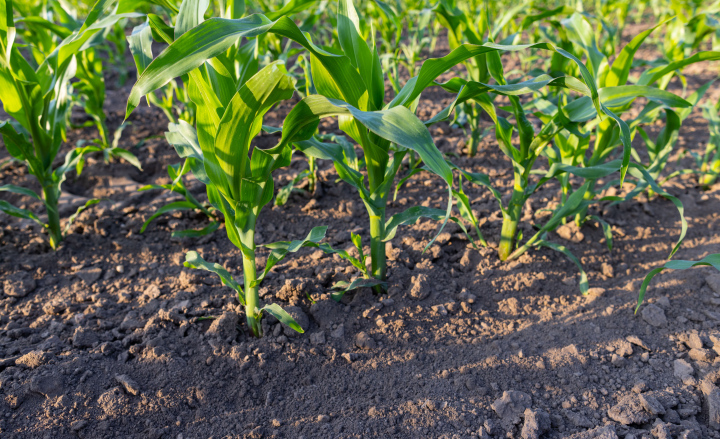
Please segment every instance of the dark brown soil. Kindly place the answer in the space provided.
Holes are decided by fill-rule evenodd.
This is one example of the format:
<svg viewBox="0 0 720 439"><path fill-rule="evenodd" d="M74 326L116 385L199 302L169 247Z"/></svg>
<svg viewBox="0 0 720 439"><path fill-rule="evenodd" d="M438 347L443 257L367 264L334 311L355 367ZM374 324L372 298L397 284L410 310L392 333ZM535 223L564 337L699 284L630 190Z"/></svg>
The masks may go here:
<svg viewBox="0 0 720 439"><path fill-rule="evenodd" d="M380 297L365 288L334 302L329 296L331 284L357 275L348 264L317 251L303 250L280 263L262 285L263 300L278 302L306 320L306 334L297 335L268 318L262 323L266 336L259 340L249 337L240 305L215 276L182 267L185 253L193 249L240 277L242 256L221 230L201 239L170 240L170 231L205 226L208 219L193 212L164 215L140 235L141 223L159 207L176 198L161 191L135 192L141 185L167 181L166 167L180 160L161 136L167 124L160 110L142 105L133 113L121 144L141 158L143 173L124 163L90 162L81 176L70 175L64 186L63 217L91 197L105 200L81 215L58 252L50 252L33 224L0 215L0 273L5 292L0 301L0 436L24 438L105 437L164 438L238 437L329 438L392 437L405 438L532 437L533 422L548 429L542 437L720 437L710 423L717 402L702 392L717 379L720 348L720 291L710 288L720 283L709 268L659 274L640 313L632 313L644 274L664 261L681 230L676 209L666 199L636 200L602 211L616 234L612 253L607 250L602 231L591 225L551 238L571 249L587 269L592 290L588 296L579 295L577 268L563 256L547 249L534 250L506 265L495 256L502 216L487 189L465 186L491 248L475 250L456 226L450 224L426 253L421 251L439 225L425 220L400 230L389 249L389 294ZM338 183L331 163L321 162L321 197L294 193L286 206L263 209L256 241L263 243L300 238L316 225L329 225L328 241L339 248L350 248L350 230L369 242L367 218L362 203L349 185ZM720 184L703 193L689 176L670 181L665 188L683 201L690 226L678 259L697 259L720 250ZM487 173L506 197L513 187L510 166L490 135L476 159L463 156L464 133L443 123L431 130L440 150L460 155L453 161L464 169ZM414 204L445 207L447 192L439 179L422 173L412 178L389 208L391 215ZM683 125L678 147L702 152L708 137L707 126L697 110ZM558 187L550 184L532 198L521 226L527 238L533 222L542 223L543 207L559 201ZM0 183L37 187L22 165L8 161L1 170ZM120 123L129 86L109 91L108 115L112 127ZM425 119L448 103L450 96L433 88L422 96L420 116ZM298 154L289 169L277 174L278 188L308 165ZM689 89L715 77L714 65L689 75ZM1 198L41 212L41 205L3 192ZM268 115L268 124L278 124L290 104ZM88 129L70 134L69 144L94 134ZM668 171L693 165L687 156L678 165L673 157ZM192 191L204 199L202 185L189 181ZM263 266L268 253L261 249L258 263ZM329 120L323 129L334 130L337 126ZM25 297L9 297L24 289ZM708 99L719 98L715 87Z"/></svg>

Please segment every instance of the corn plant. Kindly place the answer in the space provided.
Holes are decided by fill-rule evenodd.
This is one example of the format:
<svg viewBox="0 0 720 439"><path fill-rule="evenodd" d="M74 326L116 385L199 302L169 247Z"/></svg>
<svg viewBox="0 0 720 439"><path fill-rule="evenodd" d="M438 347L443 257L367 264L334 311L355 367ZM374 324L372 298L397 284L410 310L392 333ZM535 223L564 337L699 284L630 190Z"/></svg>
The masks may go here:
<svg viewBox="0 0 720 439"><path fill-rule="evenodd" d="M260 305L258 287L265 275L257 276L255 256L256 246L254 237L256 224L261 208L272 199L274 185L271 174L276 169L289 164L290 148L276 148L272 150L250 149L250 142L261 126L264 114L275 104L292 96L294 86L281 63L272 63L252 77L230 96L230 91L236 88L214 88L203 73L214 67L209 63L196 70L190 90L192 95L201 87L213 93L214 102L222 106L212 110L199 93L193 97L198 107L196 128L184 122L174 128L188 143L185 153L201 167L211 201L224 214L227 236L243 253L243 285L233 280L220 265L207 263L197 252L188 252L185 263L187 267L209 270L218 274L224 284L236 290L238 299L245 308L248 327L254 336L262 336L260 321L263 312L269 313L297 331L303 331L286 312L276 304ZM179 38L150 64L134 87L135 91L158 61L176 69L183 68L184 57L167 57L185 48L191 48L187 39ZM316 242L324 236L324 228L321 233L315 229L306 240L299 243L289 243L289 251L295 251L309 242ZM268 261L268 269L282 258L284 254ZM196 87L196 79L204 82ZM273 250L282 245L275 242Z"/></svg>
<svg viewBox="0 0 720 439"><path fill-rule="evenodd" d="M624 91L625 96L616 98L614 111L618 114L628 111L636 96L647 96L650 100L643 109L639 117L629 123L628 132L630 139L638 132L642 134L641 125L656 120L663 110L672 108L681 110L665 111L667 126L659 143L652 144L650 149L662 147L656 151L650 151L651 162L643 166L651 172L650 178L658 177L674 143L673 139L681 121L689 112L688 105L696 104L704 91L700 89L689 98L693 102L656 99L646 93L651 93L658 97L664 94L670 79L688 65L706 60L720 59L720 52L699 52L694 55L671 62L652 66L644 71L634 85L628 85L628 78L636 51L650 34L668 22L661 23L637 35L622 50L611 65L607 58L597 50L596 41L588 23L582 16L576 14L562 22L568 34L577 43L578 49L586 54L599 87L607 89ZM594 147L591 154L583 157L581 166L592 167L604 162L621 145L619 128L609 119L596 123ZM638 177L633 181L640 187L631 192L633 198L647 189L649 184L644 177ZM602 191L596 187L596 182L592 182L586 195L589 200L595 197ZM623 147L623 160L626 164L632 154L632 148ZM576 215L578 223L582 223L587 217L584 209ZM667 198L676 204L675 199ZM678 118L678 113L684 117ZM673 253L679 247L675 246Z"/></svg>
<svg viewBox="0 0 720 439"><path fill-rule="evenodd" d="M0 122L0 131L9 154L27 165L29 172L37 178L42 189L42 196L29 189L7 184L1 189L43 200L48 220L43 221L33 212L15 207L4 201L0 202L0 210L8 214L38 222L48 233L51 247L55 250L63 239L58 209L61 187L67 172L74 168L88 151L78 147L68 152L62 165L53 169L53 163L58 153L67 129L67 112L70 105L69 82L77 72L77 55L92 46L94 37L106 27L125 17L132 17L138 14L114 14L114 0L100 0L94 5L84 23L65 38L37 66L34 58L26 59L15 41L16 30L13 15L13 2L8 0L0 13L0 98L6 113L13 119ZM37 57L42 51L38 50L32 53Z"/></svg>
<svg viewBox="0 0 720 439"><path fill-rule="evenodd" d="M490 188L501 205L503 220L498 256L503 260L516 258L533 246L544 245L560 251L579 264L566 248L547 241L547 234L567 218L585 210L590 204L603 200L587 195L593 182L619 171L621 183L628 173L673 202L682 215L682 203L661 189L643 166L631 162L631 138L629 125L618 116L640 95L667 107L687 108L690 103L670 93L648 86L597 86L594 60L589 59L590 67L585 66L576 56L564 49L545 43L515 46L507 46L490 43L475 45L466 43L461 45L444 58L426 61L418 76L409 82L416 88L426 81L431 81L448 67L480 54L485 54L488 74L496 81L495 85L456 78L441 86L458 94L452 105L426 123L432 123L448 116L453 108L471 99L476 100L494 121L499 147L512 160L515 179L515 186L508 205L503 207L499 192L493 189L487 176L460 171L461 176L473 182ZM570 185L565 202L557 208L537 233L516 249L517 227L525 202L536 190L548 181L564 174L570 174L589 180L573 191ZM553 54L570 61L573 71L578 73L582 80L569 75L562 77L540 76L512 84L505 78L498 51L524 50L528 49L551 50ZM576 158L587 148L587 135L580 132L583 124L589 121L593 124L606 123L615 128L613 142L622 145L622 159L613 160L607 153L591 166L583 166L583 161L565 162L566 154L552 154L551 142L564 136L566 141L558 140L557 144L574 152ZM568 93L562 93L563 100L555 100L550 111L535 113L543 124L538 133L530 122L517 95L536 92L546 86L578 93L583 97L568 99ZM492 92L497 95L507 95L512 107L508 108L515 119L514 125L498 114L492 98L487 95ZM530 180L535 162L542 155L546 156L552 165L545 176L534 182ZM613 75L626 75L630 68L628 53L623 53L613 66ZM682 232L674 253L683 237L687 224L681 216ZM519 148L511 137L516 129L519 135ZM587 291L587 282L583 280L580 285L582 291ZM414 94L401 92L399 96L407 99ZM466 217L471 215L470 207L465 205ZM467 204L456 194L459 204ZM568 135L577 136L569 140Z"/></svg>
<svg viewBox="0 0 720 439"><path fill-rule="evenodd" d="M493 23L490 18L489 3L486 1L479 5L472 3L461 3L455 4L447 0L441 0L434 8L439 22L448 30L448 40L451 49L459 48L465 43L480 45L498 40L504 30L508 35L499 44L506 45L514 44L518 34L528 29L537 21L559 15L572 13L572 9L568 7L561 7L550 10L541 10L535 14L527 14L520 23L514 33L508 28L513 25L513 18L527 9L527 5L521 4L512 7L500 14ZM481 106L470 100L458 107L456 123L468 122L470 133L468 144L468 155L472 157L476 155L478 146L486 134L480 124L480 115L483 111ZM487 55L483 53L466 59L462 63L465 67L470 80L481 83L487 83L491 78L486 59ZM566 57L555 51L551 57L556 63L568 61ZM522 55L532 51L520 51ZM568 48L561 45L561 49Z"/></svg>
<svg viewBox="0 0 720 439"><path fill-rule="evenodd" d="M302 149L305 154L333 161L341 178L354 186L363 200L370 216L371 256L371 275L380 284L386 279L385 242L393 237L399 225L415 222L421 217L447 218L450 210L441 211L418 206L386 220L385 213L387 198L395 176L407 151L414 150L435 173L439 175L451 186L452 172L433 143L428 131L406 106L391 105L383 111L384 83L378 55L360 35L355 11L350 1L341 1L338 10L339 40L346 54L334 54L319 48L309 41L289 18L283 16L273 22L261 15L253 15L237 20L210 19L185 33L153 61L143 73L131 93L128 103L128 113L138 105L140 97L161 86L171 78L189 72L194 81L192 70L211 56L216 56L231 47L243 36L256 36L264 32L270 32L291 39L302 46L310 55L313 81L319 94L306 97L297 104L287 117L282 129L282 149L310 139L317 128L320 118L339 115L340 127L364 149L369 185L365 186L363 176L348 164L341 147L326 149L316 143ZM170 60L181 56L184 62L173 64ZM202 43L208 48L202 51L194 48ZM191 38L202 38L191 43ZM409 106L417 95L408 102Z"/></svg>

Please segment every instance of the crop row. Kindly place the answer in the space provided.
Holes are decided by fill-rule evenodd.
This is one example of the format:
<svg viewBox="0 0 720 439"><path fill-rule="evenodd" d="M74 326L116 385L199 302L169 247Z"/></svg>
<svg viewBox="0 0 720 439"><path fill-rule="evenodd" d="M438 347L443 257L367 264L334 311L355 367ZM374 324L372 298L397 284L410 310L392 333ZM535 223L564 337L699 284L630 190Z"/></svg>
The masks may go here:
<svg viewBox="0 0 720 439"><path fill-rule="evenodd" d="M122 159L140 168L140 162L131 152L118 146L125 125L110 133L104 111L106 65L116 66L122 80L129 75L120 65L127 46L135 61L138 76L127 101L126 119L146 96L148 103L160 108L169 120L165 138L183 161L167 168L171 183L141 188L173 191L185 199L160 208L142 227L142 232L155 217L174 210L196 209L209 217L206 228L173 232L174 236L200 236L215 232L223 221L228 238L243 254L243 279L238 282L223 266L207 262L194 250L186 255L185 266L214 272L237 293L252 334L261 336L260 318L267 312L297 331L303 331L278 304L261 305L257 289L271 268L288 255L308 246L338 255L357 269L355 281L336 285L337 297L354 288L371 287L381 294L387 286L385 244L395 237L400 227L428 218L439 222L438 234L449 220L458 223L476 247L488 245L479 228L479 216L462 187L466 183L487 188L497 200L503 220L497 255L503 261L515 259L534 247L546 247L564 254L579 266L581 292L588 292L587 277L579 261L567 248L549 239L549 233L566 222L593 223L604 229L608 250L613 250L610 224L589 209L594 204L628 202L640 196L666 198L676 206L682 229L669 257L679 249L687 229L682 203L662 187L669 179L692 172L702 188L714 184L720 170L720 103L706 102L701 108L712 132L704 155L695 154L697 168L666 173L684 120L698 107L713 81L688 91L683 70L691 64L720 59L720 52L706 49L718 45L720 5L699 8L679 3L611 1L598 2L591 13L569 6L556 7L440 1L428 7L421 2L364 2L358 11L351 0L339 0L336 5L308 0L291 0L280 7L240 1L210 3L206 0L155 0L152 4L98 0L81 23L67 3L53 0L38 6L14 6L12 0L4 0L0 13L0 100L11 119L0 122L0 134L12 159L23 162L38 181L42 193L7 183L0 189L43 201L44 216L0 200L2 212L41 224L54 250L78 214L99 200L90 200L61 225L58 207L62 184L71 169L80 174L88 154L102 154L106 161ZM317 160L331 160L341 181L354 188L367 210L371 252L366 256L360 236L351 235L358 256L322 242L327 227L314 227L303 240L257 244L254 230L267 203L284 204L303 178L312 192L316 183ZM493 131L497 146L511 162L514 185L509 198L496 189L488 175L463 170L437 148L427 128L443 120L468 130L468 155L475 156L482 139ZM388 217L385 206L411 176L420 173L442 180L447 188L447 209L414 206ZM529 237L521 236L518 226L529 199L548 182L558 182L562 200ZM97 140L71 148L59 166L53 165L70 128L70 109L81 105L98 134ZM453 95L452 103L426 121L417 116L421 93L436 85ZM288 166L295 151L306 156L309 168L276 192L272 172ZM664 268L687 268L699 264L720 266L720 255L712 255L698 262L672 261L650 273L641 287L639 306L651 277ZM264 125L265 114L284 100L294 103L280 127ZM657 23L624 42L626 21L648 16ZM189 173L206 186L207 203L189 193L182 179ZM276 135L277 145L264 150L251 144L261 131ZM320 120L335 117L344 136L319 132ZM430 58L440 34L446 34L451 51L441 57ZM642 44L654 45L661 55L653 61L636 57ZM255 254L258 244L271 250L265 268L258 270ZM654 138L644 128L656 124L663 126ZM518 60L520 67L507 71L508 59ZM490 130L481 123L482 116L493 122ZM134 24L125 45L125 27ZM156 56L152 44L164 47Z"/></svg>

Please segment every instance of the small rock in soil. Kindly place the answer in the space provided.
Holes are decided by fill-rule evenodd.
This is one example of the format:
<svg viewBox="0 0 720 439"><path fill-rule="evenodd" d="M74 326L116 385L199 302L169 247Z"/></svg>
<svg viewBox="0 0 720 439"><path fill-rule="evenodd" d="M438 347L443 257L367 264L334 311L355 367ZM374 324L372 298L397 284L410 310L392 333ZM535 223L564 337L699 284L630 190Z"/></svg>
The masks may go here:
<svg viewBox="0 0 720 439"><path fill-rule="evenodd" d="M331 337L340 339L343 338L345 333L344 328L344 324L341 324L337 326L337 328L331 331L330 334Z"/></svg>
<svg viewBox="0 0 720 439"><path fill-rule="evenodd" d="M358 355L355 353L345 353L341 354L341 357L345 359L348 363L352 363L353 362L357 359Z"/></svg>
<svg viewBox="0 0 720 439"><path fill-rule="evenodd" d="M310 322L309 318L301 308L297 306L289 306L284 308L285 310L305 332L310 328ZM291 337L297 337L301 334L296 331L288 326L283 325L283 331L286 336Z"/></svg>
<svg viewBox="0 0 720 439"><path fill-rule="evenodd" d="M70 426L72 431L76 432L82 430L88 423L86 420L82 419L80 420L76 420L72 422Z"/></svg>
<svg viewBox="0 0 720 439"><path fill-rule="evenodd" d="M570 410L566 410L565 414L568 419L574 426L582 428L592 428L595 424L588 419L588 417L581 413L575 412Z"/></svg>
<svg viewBox="0 0 720 439"><path fill-rule="evenodd" d="M524 413L524 423L521 435L522 439L538 439L543 434L551 428L551 423L549 414L541 410L532 410L528 407Z"/></svg>
<svg viewBox="0 0 720 439"><path fill-rule="evenodd" d="M37 375L32 378L30 382L30 387L31 391L41 394L47 397L53 397L58 396L63 393L63 377L58 374L52 374L44 376Z"/></svg>
<svg viewBox="0 0 720 439"><path fill-rule="evenodd" d="M619 402L608 410L608 416L615 421L625 425L638 424L642 424L648 422L651 418L651 414L644 410L637 394L630 394L620 399Z"/></svg>
<svg viewBox="0 0 720 439"><path fill-rule="evenodd" d="M117 386L100 395L97 401L100 406L107 415L120 415L126 404L127 398Z"/></svg>
<svg viewBox="0 0 720 439"><path fill-rule="evenodd" d="M615 429L614 425L607 425L605 426L596 428L568 436L567 439L619 439Z"/></svg>
<svg viewBox="0 0 720 439"><path fill-rule="evenodd" d="M78 348L87 348L92 347L95 343L99 342L99 337L92 331L81 327L77 327L73 335L72 341L74 346Z"/></svg>
<svg viewBox="0 0 720 439"><path fill-rule="evenodd" d="M532 399L529 394L519 391L509 390L511 391L504 391L502 397L494 401L491 407L502 420L507 425L517 424L520 416L527 409L531 407L532 403Z"/></svg>
<svg viewBox="0 0 720 439"><path fill-rule="evenodd" d="M358 348L365 349L373 349L376 347L376 343L374 339L364 332L359 332L355 337L355 344Z"/></svg>
<svg viewBox="0 0 720 439"><path fill-rule="evenodd" d="M45 314L50 315L59 315L63 313L67 308L67 303L61 300L57 299L56 300L52 300L44 303L42 308Z"/></svg>
<svg viewBox="0 0 720 439"><path fill-rule="evenodd" d="M426 298L430 295L430 283L427 275L423 274L419 274L412 277L411 280L411 286L409 294L412 299L418 300L422 300Z"/></svg>
<svg viewBox="0 0 720 439"><path fill-rule="evenodd" d="M38 367L46 363L48 359L48 355L44 352L39 350L34 350L16 359L16 365L21 365L33 369Z"/></svg>
<svg viewBox="0 0 720 439"><path fill-rule="evenodd" d="M639 397L640 402L644 410L645 410L652 415L665 415L666 411L663 405L653 396L649 394L640 394Z"/></svg>
<svg viewBox="0 0 720 439"><path fill-rule="evenodd" d="M144 291L141 297L140 303L146 303L154 299L158 298L161 294L161 292L158 286L153 284L148 286Z"/></svg>
<svg viewBox="0 0 720 439"><path fill-rule="evenodd" d="M708 410L709 426L715 429L720 429L720 389L711 382L707 380L703 380L701 384L701 389L706 398Z"/></svg>
<svg viewBox="0 0 720 439"><path fill-rule="evenodd" d="M562 238L571 242L577 243L581 242L584 238L584 234L579 230L575 223L568 223L562 226L561 226L556 229L556 233Z"/></svg>
<svg viewBox="0 0 720 439"><path fill-rule="evenodd" d="M215 319L208 329L207 332L208 335L217 337L223 340L231 340L235 338L236 334L236 329L239 319L237 313L233 312L224 312L219 318Z"/></svg>
<svg viewBox="0 0 720 439"><path fill-rule="evenodd" d="M646 350L650 351L650 349L639 337L632 335L626 337L626 340L632 344L636 345Z"/></svg>
<svg viewBox="0 0 720 439"><path fill-rule="evenodd" d="M713 354L709 350L705 349L694 349L689 350L688 354L691 359L695 361L704 362L712 362L713 358Z"/></svg>
<svg viewBox="0 0 720 439"><path fill-rule="evenodd" d="M8 276L3 283L4 294L11 297L21 298L26 296L36 289L36 281L29 273L21 272Z"/></svg>
<svg viewBox="0 0 720 439"><path fill-rule="evenodd" d="M320 345L325 344L326 341L324 331L319 331L321 332L317 332L310 334L310 342L315 345Z"/></svg>
<svg viewBox="0 0 720 439"><path fill-rule="evenodd" d="M656 327L664 327L667 323L667 319L664 310L656 305L650 304L643 308L641 312L642 318L649 324Z"/></svg>
<svg viewBox="0 0 720 439"><path fill-rule="evenodd" d="M676 359L673 364L674 370L674 376L678 378L685 383L686 381L690 381L693 377L694 371L692 366L686 361L682 359Z"/></svg>
<svg viewBox="0 0 720 439"><path fill-rule="evenodd" d="M74 274L81 279L85 284L89 286L97 282L100 277L102 273L102 269L98 267L94 268L86 268L79 271Z"/></svg>
<svg viewBox="0 0 720 439"><path fill-rule="evenodd" d="M140 388L137 382L127 375L123 374L121 375L116 375L115 380L123 386L127 392L137 396L140 392Z"/></svg>
<svg viewBox="0 0 720 439"><path fill-rule="evenodd" d="M714 274L710 275L705 278L706 282L708 285L715 293L720 294L720 274Z"/></svg>
<svg viewBox="0 0 720 439"><path fill-rule="evenodd" d="M684 343L691 349L702 349L703 347L703 343L697 331L692 331L687 335L687 339Z"/></svg>

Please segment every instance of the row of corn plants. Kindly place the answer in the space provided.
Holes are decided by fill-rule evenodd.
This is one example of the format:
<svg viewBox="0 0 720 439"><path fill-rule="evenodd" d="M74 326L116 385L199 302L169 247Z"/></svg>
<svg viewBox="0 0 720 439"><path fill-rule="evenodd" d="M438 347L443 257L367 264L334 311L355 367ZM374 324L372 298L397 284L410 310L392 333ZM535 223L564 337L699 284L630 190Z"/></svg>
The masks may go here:
<svg viewBox="0 0 720 439"><path fill-rule="evenodd" d="M681 202L663 189L662 183L678 174L664 175L684 120L712 84L688 92L682 69L697 62L720 59L720 52L704 49L709 38L715 45L715 9L671 14L672 6L655 12L663 21L619 47L630 8L628 2L601 2L593 15L575 7L495 7L487 2L439 2L431 7L421 2L363 3L359 11L351 0L334 3L296 0L280 4L211 3L206 0L160 1L148 12L125 11L113 0L99 0L81 23L58 2L16 18L11 0L6 0L0 20L0 77L3 108L12 119L0 122L0 133L12 158L23 161L43 191L5 184L0 189L44 201L45 217L0 200L0 208L5 213L40 223L56 249L63 238L57 206L62 184L71 169L81 172L86 154L102 153L107 161L117 156L140 168L139 160L118 145L124 123L111 138L104 111L103 47L109 43L119 48L117 34L127 22L136 24L126 39L138 73L127 103L126 120L145 98L168 117L166 137L182 161L167 168L171 183L141 188L173 191L185 199L162 207L143 224L142 232L155 217L174 210L200 210L210 221L203 229L174 232L174 237L199 236L217 231L221 224L243 258L243 279L237 280L220 265L207 262L194 250L187 254L185 266L215 272L244 305L249 331L260 337L264 312L299 331L303 331L278 304L261 305L258 288L270 269L289 254L308 246L339 255L358 270L355 281L337 285L339 294L358 287L371 287L381 294L388 285L385 244L395 238L398 228L425 218L438 221L440 231L449 220L459 224L475 245L488 245L479 227L479 216L463 191L463 181L486 187L498 202L503 220L498 243L498 259L511 260L538 246L561 252L580 267L580 291L588 291L587 277L577 257L548 234L567 221L598 223L605 230L609 249L613 246L610 226L598 215L589 213L592 204L628 202L642 194L665 197L677 207L682 230L670 256L678 250L687 229ZM295 152L307 157L309 169L277 194L276 205L284 204L297 181L307 177L310 190L316 185L317 160L331 160L340 180L354 188L366 208L371 252L366 256L359 236L351 236L359 257L322 243L327 227L315 227L304 240L257 244L254 234L263 209L276 195L273 172L288 166ZM477 155L481 139L492 130L500 150L508 159L514 182L510 199L505 198L489 176L459 168L436 147L427 127L444 120L469 127L469 154ZM422 171L442 180L448 189L446 209L415 206L389 217L387 205L406 180ZM559 182L561 202L530 237L522 237L518 226L529 199L552 180ZM75 145L59 166L55 163L70 124L69 110L81 104L99 135L91 145ZM716 180L719 163L717 105L703 107L713 134L704 155L696 155L700 185L708 186ZM454 96L450 105L426 121L416 115L423 91L437 85ZM286 100L293 105L280 127L263 124L264 114ZM649 62L634 58L645 40L660 44L664 58ZM183 177L191 174L206 187L207 202L199 201L184 184ZM441 28L446 29L450 52L439 58L426 57L434 50ZM321 119L335 117L345 137L318 132ZM266 150L250 144L261 131L277 136L278 144ZM258 245L271 250L265 268L258 271L256 254ZM624 196L602 196L610 186L629 187ZM654 140L642 127L657 123L665 126ZM684 98L667 90L674 77L682 83ZM521 68L506 72L504 59L519 59ZM667 36L683 35L683 44L669 45ZM632 140L639 135L646 150L637 152ZM631 69L640 67L641 75L631 78ZM483 128L482 117L491 122L491 129ZM660 28L666 39L652 37ZM156 56L152 44L163 48Z"/></svg>

